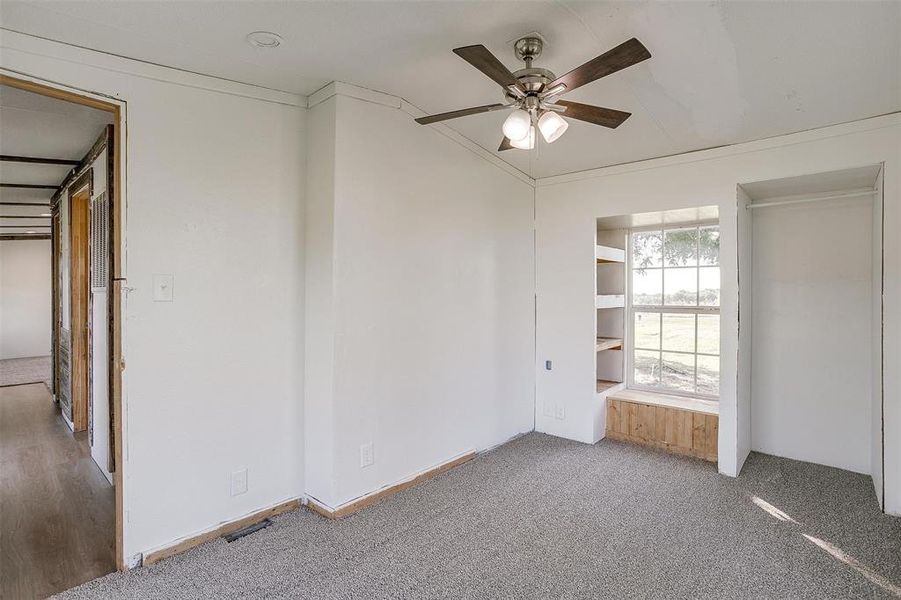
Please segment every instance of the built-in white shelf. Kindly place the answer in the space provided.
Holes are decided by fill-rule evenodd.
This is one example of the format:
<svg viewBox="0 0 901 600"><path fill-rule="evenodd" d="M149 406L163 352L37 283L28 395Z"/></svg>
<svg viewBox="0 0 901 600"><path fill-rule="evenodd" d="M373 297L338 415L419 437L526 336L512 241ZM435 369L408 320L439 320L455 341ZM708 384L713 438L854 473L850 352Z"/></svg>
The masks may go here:
<svg viewBox="0 0 901 600"><path fill-rule="evenodd" d="M621 338L597 337L596 340L596 351L599 351L615 349L622 349L623 340Z"/></svg>
<svg viewBox="0 0 901 600"><path fill-rule="evenodd" d="M626 332L624 325L626 278L625 270L626 262L626 252L622 248L627 246L627 236L624 230L599 230L595 242L596 267L595 294L596 318L595 322L596 348L595 358L596 398L603 400L608 394L625 388L624 353Z"/></svg>
<svg viewBox="0 0 901 600"><path fill-rule="evenodd" d="M617 308L624 308L625 296L617 294L601 294L596 296L596 309Z"/></svg>
<svg viewBox="0 0 901 600"><path fill-rule="evenodd" d="M596 260L598 264L611 263L625 263L625 250L601 245L596 245Z"/></svg>

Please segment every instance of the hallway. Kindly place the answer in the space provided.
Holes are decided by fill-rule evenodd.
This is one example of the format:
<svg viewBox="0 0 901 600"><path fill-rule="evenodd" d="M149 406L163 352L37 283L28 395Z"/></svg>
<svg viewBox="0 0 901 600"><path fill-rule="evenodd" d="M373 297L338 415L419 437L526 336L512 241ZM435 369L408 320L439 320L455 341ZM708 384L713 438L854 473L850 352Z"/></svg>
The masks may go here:
<svg viewBox="0 0 901 600"><path fill-rule="evenodd" d="M42 598L114 571L114 491L91 458L87 433L72 434L64 422L45 385L39 384L0 387L0 557L0 598Z"/></svg>

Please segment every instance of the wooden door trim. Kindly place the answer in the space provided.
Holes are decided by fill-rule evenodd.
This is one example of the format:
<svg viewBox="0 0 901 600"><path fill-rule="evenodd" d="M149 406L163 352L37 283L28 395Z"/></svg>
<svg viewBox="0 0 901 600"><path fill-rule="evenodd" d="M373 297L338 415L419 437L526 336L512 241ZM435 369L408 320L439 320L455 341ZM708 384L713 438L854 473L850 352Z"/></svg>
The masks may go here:
<svg viewBox="0 0 901 600"><path fill-rule="evenodd" d="M72 185L67 188L69 225L70 296L70 357L71 419L74 431L83 431L87 429L91 415L91 381L90 354L91 338L89 334L91 315L90 284L90 205L93 192L93 170L88 169L76 179ZM81 235L81 243L76 244L77 233ZM74 228L77 219L80 230Z"/></svg>
<svg viewBox="0 0 901 600"><path fill-rule="evenodd" d="M110 186L107 194L110 202L109 279L108 284L110 341L110 385L109 394L111 398L113 438L113 451L116 468L114 473L115 491L115 558L118 571L129 569L124 554L124 467L122 459L123 438L122 415L122 372L124 365L122 354L121 324L122 260L120 250L122 246L122 235L121 226L123 210L122 159L123 143L126 139L123 109L127 104L123 101L110 101L87 95L57 85L53 86L31 80L0 74L0 84L112 113L114 120L114 134L108 135Z"/></svg>

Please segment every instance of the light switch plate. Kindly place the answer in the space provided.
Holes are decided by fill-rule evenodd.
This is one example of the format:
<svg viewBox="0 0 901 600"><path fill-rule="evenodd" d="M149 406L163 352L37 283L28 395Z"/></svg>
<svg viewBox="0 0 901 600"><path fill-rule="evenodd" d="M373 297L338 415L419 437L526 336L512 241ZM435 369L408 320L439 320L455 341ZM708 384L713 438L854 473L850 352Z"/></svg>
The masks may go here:
<svg viewBox="0 0 901 600"><path fill-rule="evenodd" d="M174 281L174 276L171 274L153 274L153 302L172 302L174 297L173 293Z"/></svg>

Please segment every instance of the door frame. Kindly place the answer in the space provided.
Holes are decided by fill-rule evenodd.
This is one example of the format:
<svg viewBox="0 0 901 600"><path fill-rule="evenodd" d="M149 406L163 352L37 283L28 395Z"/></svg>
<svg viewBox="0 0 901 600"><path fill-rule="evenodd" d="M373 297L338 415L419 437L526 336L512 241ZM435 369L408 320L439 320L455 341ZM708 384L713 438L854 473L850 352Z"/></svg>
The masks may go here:
<svg viewBox="0 0 901 600"><path fill-rule="evenodd" d="M113 135L109 135L107 142L108 167L112 173L107 194L110 205L108 302L109 354L109 396L111 400L111 425L113 432L113 455L116 467L114 472L115 506L115 560L118 571L124 571L129 568L124 555L124 494L123 429L122 372L124 368L122 337L121 297L124 285L123 270L123 257L124 251L122 222L124 214L124 153L126 137L125 102L116 98L81 91L54 83L39 81L29 76L11 76L0 73L0 84L111 113L113 117Z"/></svg>
<svg viewBox="0 0 901 600"><path fill-rule="evenodd" d="M58 349L59 339L58 332L61 325L61 317L59 307L60 288L59 283L60 276L59 263L61 224L61 218L59 207L51 204L50 210L51 214L51 311L52 315L51 344L51 354L52 376L51 394L54 402L59 404L59 371L58 367L59 355Z"/></svg>

